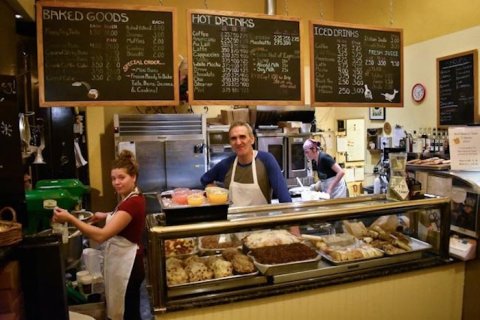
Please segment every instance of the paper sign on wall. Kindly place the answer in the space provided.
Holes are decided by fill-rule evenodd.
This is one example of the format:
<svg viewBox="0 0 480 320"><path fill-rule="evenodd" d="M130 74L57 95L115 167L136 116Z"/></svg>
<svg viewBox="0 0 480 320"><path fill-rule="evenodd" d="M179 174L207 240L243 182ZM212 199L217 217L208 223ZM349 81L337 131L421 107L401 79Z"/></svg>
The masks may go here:
<svg viewBox="0 0 480 320"><path fill-rule="evenodd" d="M347 140L346 136L337 136L337 152L342 153L347 151Z"/></svg>
<svg viewBox="0 0 480 320"><path fill-rule="evenodd" d="M454 128L449 128L449 144L450 148L451 170L480 171L480 127L456 127Z"/></svg>

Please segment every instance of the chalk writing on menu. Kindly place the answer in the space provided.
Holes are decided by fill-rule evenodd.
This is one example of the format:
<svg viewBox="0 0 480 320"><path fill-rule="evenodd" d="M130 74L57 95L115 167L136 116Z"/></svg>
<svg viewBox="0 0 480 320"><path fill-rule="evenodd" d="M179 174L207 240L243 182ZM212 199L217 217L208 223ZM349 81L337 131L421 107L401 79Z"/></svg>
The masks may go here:
<svg viewBox="0 0 480 320"><path fill-rule="evenodd" d="M80 7L85 5L74 4L75 8L69 8L67 3L59 6L55 3L51 5L43 4L38 14L41 25L39 48L43 59L40 64L42 72L41 82L43 89L44 105L55 105L58 101L65 105L94 104L103 105L107 102L136 105L142 104L155 105L177 104L178 100L178 88L176 70L174 66L174 45L172 36L174 20L173 11L166 11L162 7L135 10L121 4L115 8Z"/></svg>
<svg viewBox="0 0 480 320"><path fill-rule="evenodd" d="M475 123L477 116L477 98L475 94L476 83L475 79L476 71L477 50L437 59L438 75L438 103L439 109L437 113L439 126L458 125L463 125Z"/></svg>
<svg viewBox="0 0 480 320"><path fill-rule="evenodd" d="M189 15L190 21L189 57L192 64L189 76L189 90L193 104L207 100L212 104L225 102L229 103L244 104L254 101L266 101L266 104L275 104L275 100L282 104L303 104L302 74L300 46L300 25L298 20L284 19L262 16L250 16L236 13L232 14L201 10L191 10Z"/></svg>
<svg viewBox="0 0 480 320"><path fill-rule="evenodd" d="M337 24L311 21L310 26L311 38L311 85L312 105L330 105L367 106L402 107L402 62L403 58L402 41L402 33L401 29L375 28L369 28L362 26Z"/></svg>
<svg viewBox="0 0 480 320"><path fill-rule="evenodd" d="M8 150L8 152L5 151L0 154L0 178L5 178L10 176L16 172L18 165L16 164L21 163L21 156L19 140L20 135L19 128L19 111L17 105L17 85L15 76L7 75L0 75L0 144L3 150ZM8 189L7 193L11 193L10 186L2 190L2 192ZM13 151L18 150L18 153Z"/></svg>

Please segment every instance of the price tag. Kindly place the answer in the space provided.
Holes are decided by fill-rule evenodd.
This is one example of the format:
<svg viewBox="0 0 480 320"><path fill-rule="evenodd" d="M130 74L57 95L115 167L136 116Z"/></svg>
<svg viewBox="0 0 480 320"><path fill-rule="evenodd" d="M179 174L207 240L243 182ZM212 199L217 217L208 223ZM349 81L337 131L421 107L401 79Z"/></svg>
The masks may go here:
<svg viewBox="0 0 480 320"><path fill-rule="evenodd" d="M403 200L406 200L408 196L409 192L408 186L404 177L400 176L392 176L391 179L390 185L390 189L398 196Z"/></svg>
<svg viewBox="0 0 480 320"><path fill-rule="evenodd" d="M54 199L45 199L43 202L43 208L47 210L53 210L57 205L57 201Z"/></svg>

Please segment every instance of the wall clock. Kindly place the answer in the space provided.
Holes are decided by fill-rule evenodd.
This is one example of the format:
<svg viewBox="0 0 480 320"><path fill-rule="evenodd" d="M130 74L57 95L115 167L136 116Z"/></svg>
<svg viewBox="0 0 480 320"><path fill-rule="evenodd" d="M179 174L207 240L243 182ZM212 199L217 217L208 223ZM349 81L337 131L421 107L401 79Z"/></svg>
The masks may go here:
<svg viewBox="0 0 480 320"><path fill-rule="evenodd" d="M390 135L390 134L392 130L391 124L389 122L385 122L384 125L384 127L383 128L386 135Z"/></svg>
<svg viewBox="0 0 480 320"><path fill-rule="evenodd" d="M415 102L422 102L425 97L426 93L426 89L423 84L419 83L416 83L412 88L412 97Z"/></svg>

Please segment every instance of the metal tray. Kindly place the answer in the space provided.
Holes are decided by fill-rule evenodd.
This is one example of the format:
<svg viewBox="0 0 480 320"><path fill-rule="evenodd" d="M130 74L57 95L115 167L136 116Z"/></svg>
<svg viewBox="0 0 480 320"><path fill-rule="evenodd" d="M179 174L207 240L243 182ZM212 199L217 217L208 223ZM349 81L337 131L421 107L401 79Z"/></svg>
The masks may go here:
<svg viewBox="0 0 480 320"><path fill-rule="evenodd" d="M239 245L237 246L228 247L220 248L204 248L202 245L202 241L204 237L199 237L198 240L198 248L201 253L204 253L208 255L220 253L227 249L236 249L240 250L242 249L242 245L240 240L239 240L235 234L228 234L230 235L230 239L229 241L233 243L234 241L239 243Z"/></svg>
<svg viewBox="0 0 480 320"><path fill-rule="evenodd" d="M412 250L393 254L389 253L386 252L380 249L385 255L390 256L394 256L412 253L413 252L419 252L428 250L432 248L432 245L412 237L410 237L410 241L409 244L412 248Z"/></svg>
<svg viewBox="0 0 480 320"><path fill-rule="evenodd" d="M182 285L174 287L168 287L167 294L169 298L189 295L193 295L213 292L244 287L253 286L267 283L267 277L259 275L258 270L255 274L251 275L243 275L233 278L223 278L211 280L207 280L210 282L201 282L189 283Z"/></svg>
<svg viewBox="0 0 480 320"><path fill-rule="evenodd" d="M253 284L266 283L266 279L263 277L258 277L260 271L256 270L255 272L244 274L234 274L230 276L219 278L174 285L167 285L168 289L168 296L171 297L195 294L204 292L213 291L223 290L228 288L232 288L245 286Z"/></svg>
<svg viewBox="0 0 480 320"><path fill-rule="evenodd" d="M321 254L322 258L335 265L341 265L354 263L368 260L377 259L383 257L384 253L382 250L372 247L374 249L380 254L379 256L363 258L361 259L356 259L344 261L339 261L335 260L329 255L325 253L321 252Z"/></svg>
<svg viewBox="0 0 480 320"><path fill-rule="evenodd" d="M168 251L166 247L167 247L167 243L165 243L165 255L167 258L170 257L184 258L198 253L198 243L197 238L193 237L189 238L172 239L164 240L167 242L181 240L191 241L192 245L192 249L187 252L183 253L177 253L173 251Z"/></svg>
<svg viewBox="0 0 480 320"><path fill-rule="evenodd" d="M321 256L319 253L315 258L307 260L297 261L279 264L262 264L256 261L252 255L248 254L248 255L253 261L258 270L264 275L268 276L273 275L295 272L311 269L317 268L318 262L321 258Z"/></svg>
<svg viewBox="0 0 480 320"><path fill-rule="evenodd" d="M75 217L84 222L88 220L93 217L94 214L90 211L82 210L77 210L75 211L71 211L71 214L75 216Z"/></svg>
<svg viewBox="0 0 480 320"><path fill-rule="evenodd" d="M258 270L256 271L251 273L245 274L235 274L231 276L220 278L210 279L201 281L185 283L184 284L172 285L168 285L168 289L169 288L189 287L191 289L197 286L203 286L209 284L215 283L216 282L227 281L229 280L242 278L243 279L251 277L258 275Z"/></svg>
<svg viewBox="0 0 480 320"><path fill-rule="evenodd" d="M165 192L159 195L158 195L161 208L165 216L165 223L167 226L174 225L188 224L193 223L214 221L227 220L229 204L221 204L217 205L209 204L205 204L198 206L180 205L172 206L168 206L169 198L171 199L171 194Z"/></svg>

